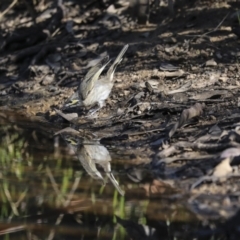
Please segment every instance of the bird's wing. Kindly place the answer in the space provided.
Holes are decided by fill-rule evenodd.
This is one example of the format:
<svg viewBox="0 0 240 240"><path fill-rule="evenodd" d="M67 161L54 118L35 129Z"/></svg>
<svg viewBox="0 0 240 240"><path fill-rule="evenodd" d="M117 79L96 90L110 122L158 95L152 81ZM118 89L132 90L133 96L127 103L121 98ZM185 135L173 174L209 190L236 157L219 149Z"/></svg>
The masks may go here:
<svg viewBox="0 0 240 240"><path fill-rule="evenodd" d="M97 170L95 162L93 161L86 150L85 151L84 145L80 146L79 146L77 150L77 156L83 167L86 171L92 178L97 179L103 181L104 184L105 182L100 172Z"/></svg>
<svg viewBox="0 0 240 240"><path fill-rule="evenodd" d="M94 86L95 82L99 79L99 77L104 69L110 61L108 61L109 57L108 56L104 58L97 64L90 69L82 81L79 87L79 95L81 98L81 100L85 100L90 92Z"/></svg>
<svg viewBox="0 0 240 240"><path fill-rule="evenodd" d="M94 75L109 59L109 56L106 56L104 57L97 62L94 66L92 66L85 76L84 78L85 80L85 78L88 79Z"/></svg>

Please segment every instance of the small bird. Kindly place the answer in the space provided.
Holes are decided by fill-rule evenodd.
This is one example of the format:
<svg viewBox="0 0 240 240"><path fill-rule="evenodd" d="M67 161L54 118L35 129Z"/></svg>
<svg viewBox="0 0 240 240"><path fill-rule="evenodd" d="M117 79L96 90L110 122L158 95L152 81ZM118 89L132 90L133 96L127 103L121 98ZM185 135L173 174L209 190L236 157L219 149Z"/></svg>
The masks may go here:
<svg viewBox="0 0 240 240"><path fill-rule="evenodd" d="M64 105L63 109L79 106L83 106L88 107L93 105L98 104L98 108L93 112L91 114L95 113L105 105L105 101L108 97L112 89L114 83L113 80L114 74L117 67L128 48L128 44L123 47L123 48L113 63L110 67L105 76L99 77L105 68L109 63L108 57L106 57L96 65L91 68L86 75L80 85L78 89L67 101Z"/></svg>
<svg viewBox="0 0 240 240"><path fill-rule="evenodd" d="M119 184L112 173L111 168L111 157L109 152L106 147L100 144L98 140L96 140L96 136L93 134L81 132L71 128L65 128L65 129L58 131L55 135L61 134L62 137L75 153L78 159L83 167L90 176L95 179L102 181L105 186L106 182L99 170L97 169L96 164L101 166L109 179L110 179L117 191L123 196L124 192L119 185Z"/></svg>
<svg viewBox="0 0 240 240"><path fill-rule="evenodd" d="M120 188L119 184L115 178L111 171L111 166L110 161L111 163L111 157L107 148L102 145L98 143L93 144L91 143L84 143L78 152L78 158L82 164L85 169L86 169L87 161L90 168L91 167L89 163L93 166L96 164L100 165L104 170L107 176L111 181L114 186L120 194L120 195L124 196L124 191ZM93 168L96 174L96 166L95 169Z"/></svg>

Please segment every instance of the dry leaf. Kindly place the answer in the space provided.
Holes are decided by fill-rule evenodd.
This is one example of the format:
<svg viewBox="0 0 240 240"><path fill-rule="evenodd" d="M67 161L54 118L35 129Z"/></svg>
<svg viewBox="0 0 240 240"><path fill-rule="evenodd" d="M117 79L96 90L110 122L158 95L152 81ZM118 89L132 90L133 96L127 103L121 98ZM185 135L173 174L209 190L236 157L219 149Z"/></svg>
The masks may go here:
<svg viewBox="0 0 240 240"><path fill-rule="evenodd" d="M169 138L171 138L178 128L182 127L188 120L197 116L200 116L202 113L205 106L205 104L196 103L196 104L188 109L183 110L183 111L178 122L173 126L169 133Z"/></svg>

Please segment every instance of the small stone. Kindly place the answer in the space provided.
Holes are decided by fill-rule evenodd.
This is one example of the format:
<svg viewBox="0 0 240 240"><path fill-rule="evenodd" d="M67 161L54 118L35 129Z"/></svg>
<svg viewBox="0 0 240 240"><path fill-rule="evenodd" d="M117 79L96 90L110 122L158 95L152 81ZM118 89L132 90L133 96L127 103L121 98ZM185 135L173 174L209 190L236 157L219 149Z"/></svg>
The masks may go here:
<svg viewBox="0 0 240 240"><path fill-rule="evenodd" d="M240 106L240 98L238 96L238 103L237 104L239 108Z"/></svg>
<svg viewBox="0 0 240 240"><path fill-rule="evenodd" d="M8 94L7 93L6 90L2 90L4 91L0 91L0 96L4 96Z"/></svg>
<svg viewBox="0 0 240 240"><path fill-rule="evenodd" d="M124 95L127 96L131 93L130 92L129 90L124 90Z"/></svg>
<svg viewBox="0 0 240 240"><path fill-rule="evenodd" d="M170 38L164 38L163 41L164 43L169 44L173 44L177 43L177 42L176 38L172 37L168 37Z"/></svg>
<svg viewBox="0 0 240 240"><path fill-rule="evenodd" d="M20 81L19 81L15 83L15 86L19 88L25 87L24 86L24 82Z"/></svg>
<svg viewBox="0 0 240 240"><path fill-rule="evenodd" d="M229 66L229 70L231 71L235 71L236 70L236 66Z"/></svg>
<svg viewBox="0 0 240 240"><path fill-rule="evenodd" d="M227 76L222 76L218 79L225 83L226 81L227 83L228 77Z"/></svg>
<svg viewBox="0 0 240 240"><path fill-rule="evenodd" d="M41 83L43 83L41 84L45 86L51 84L55 79L55 75L51 74L53 75L49 75L45 76L45 77L42 81Z"/></svg>
<svg viewBox="0 0 240 240"><path fill-rule="evenodd" d="M148 38L150 34L150 32L145 32L141 34L141 37Z"/></svg>
<svg viewBox="0 0 240 240"><path fill-rule="evenodd" d="M218 59L222 59L222 57L221 53L217 52L216 55L216 56Z"/></svg>
<svg viewBox="0 0 240 240"><path fill-rule="evenodd" d="M209 118L212 120L216 120L216 117L213 115L209 115Z"/></svg>
<svg viewBox="0 0 240 240"><path fill-rule="evenodd" d="M175 71L179 69L179 67L177 66L175 66L169 63L161 63L160 66L160 70L165 71Z"/></svg>
<svg viewBox="0 0 240 240"><path fill-rule="evenodd" d="M191 69L193 71L195 71L199 69L197 66L192 66Z"/></svg>
<svg viewBox="0 0 240 240"><path fill-rule="evenodd" d="M55 63L60 61L62 59L60 54L58 53L54 53L56 54L49 54L47 58L51 63Z"/></svg>
<svg viewBox="0 0 240 240"><path fill-rule="evenodd" d="M212 58L211 60L208 60L205 64L205 66L209 66L209 67L213 66L217 66L216 60L215 62Z"/></svg>

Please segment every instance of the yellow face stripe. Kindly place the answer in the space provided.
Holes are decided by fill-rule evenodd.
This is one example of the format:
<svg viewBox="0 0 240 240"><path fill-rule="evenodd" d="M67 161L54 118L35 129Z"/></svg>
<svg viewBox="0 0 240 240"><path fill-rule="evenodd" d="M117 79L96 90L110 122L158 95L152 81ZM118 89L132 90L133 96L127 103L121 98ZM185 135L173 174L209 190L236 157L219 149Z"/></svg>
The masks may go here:
<svg viewBox="0 0 240 240"><path fill-rule="evenodd" d="M79 103L79 100L77 99L72 99L74 100L70 100L72 101L64 105L66 106L66 107L74 105Z"/></svg>
<svg viewBox="0 0 240 240"><path fill-rule="evenodd" d="M68 139L66 136L65 140L70 144L76 146L74 145L78 145L78 143L75 139L70 137Z"/></svg>
<svg viewBox="0 0 240 240"><path fill-rule="evenodd" d="M73 105L79 102L79 100L77 99L73 99L71 102L72 106Z"/></svg>

